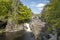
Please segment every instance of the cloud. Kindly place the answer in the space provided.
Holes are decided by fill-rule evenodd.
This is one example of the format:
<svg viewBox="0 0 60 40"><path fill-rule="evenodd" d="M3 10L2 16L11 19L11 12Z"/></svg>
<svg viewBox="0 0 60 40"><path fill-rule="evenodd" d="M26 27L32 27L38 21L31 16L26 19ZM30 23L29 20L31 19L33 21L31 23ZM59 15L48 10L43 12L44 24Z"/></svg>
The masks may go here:
<svg viewBox="0 0 60 40"><path fill-rule="evenodd" d="M40 11L43 10L43 9L46 4L42 3L37 4L36 6Z"/></svg>
<svg viewBox="0 0 60 40"><path fill-rule="evenodd" d="M41 3L39 3L39 5L38 3L36 7L41 8L42 8L47 4Z"/></svg>
<svg viewBox="0 0 60 40"><path fill-rule="evenodd" d="M42 3L40 3L36 4L35 2L31 2L30 6L35 8L39 10L39 12L41 12L46 4Z"/></svg>
<svg viewBox="0 0 60 40"><path fill-rule="evenodd" d="M35 2L31 2L30 6L34 6L40 8L45 6L47 4L41 3L36 4Z"/></svg>

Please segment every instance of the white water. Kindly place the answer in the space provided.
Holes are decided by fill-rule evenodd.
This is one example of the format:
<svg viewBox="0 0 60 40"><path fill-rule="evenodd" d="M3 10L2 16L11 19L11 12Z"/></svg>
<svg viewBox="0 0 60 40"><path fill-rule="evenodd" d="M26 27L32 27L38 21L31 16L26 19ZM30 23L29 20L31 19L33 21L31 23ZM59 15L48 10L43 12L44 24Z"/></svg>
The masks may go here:
<svg viewBox="0 0 60 40"><path fill-rule="evenodd" d="M32 32L30 27L28 23L24 23L24 27L25 31L30 32Z"/></svg>

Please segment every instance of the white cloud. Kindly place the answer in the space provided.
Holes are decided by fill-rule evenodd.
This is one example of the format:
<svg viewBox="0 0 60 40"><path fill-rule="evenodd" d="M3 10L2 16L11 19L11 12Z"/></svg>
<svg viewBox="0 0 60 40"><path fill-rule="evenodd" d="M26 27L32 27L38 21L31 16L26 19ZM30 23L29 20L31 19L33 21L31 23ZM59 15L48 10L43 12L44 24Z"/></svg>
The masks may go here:
<svg viewBox="0 0 60 40"><path fill-rule="evenodd" d="M47 4L41 3L39 3L39 5L38 3L36 7L41 8L42 8Z"/></svg>
<svg viewBox="0 0 60 40"><path fill-rule="evenodd" d="M36 8L41 12L46 4L42 3L40 3L36 4L35 2L31 2L30 6L32 6Z"/></svg>
<svg viewBox="0 0 60 40"><path fill-rule="evenodd" d="M46 4L42 3L40 3L35 6L38 8L41 12Z"/></svg>

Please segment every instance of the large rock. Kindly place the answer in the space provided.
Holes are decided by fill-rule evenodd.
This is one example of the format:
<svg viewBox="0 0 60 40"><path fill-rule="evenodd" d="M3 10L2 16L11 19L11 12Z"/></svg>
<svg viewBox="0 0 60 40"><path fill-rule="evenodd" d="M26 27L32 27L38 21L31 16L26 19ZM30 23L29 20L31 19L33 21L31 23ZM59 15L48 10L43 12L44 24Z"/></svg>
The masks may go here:
<svg viewBox="0 0 60 40"><path fill-rule="evenodd" d="M45 22L42 22L41 19L40 20L37 16L36 18L33 18L31 23L30 21L30 26L36 39L37 39L40 34L40 33L43 27L44 29L45 25Z"/></svg>

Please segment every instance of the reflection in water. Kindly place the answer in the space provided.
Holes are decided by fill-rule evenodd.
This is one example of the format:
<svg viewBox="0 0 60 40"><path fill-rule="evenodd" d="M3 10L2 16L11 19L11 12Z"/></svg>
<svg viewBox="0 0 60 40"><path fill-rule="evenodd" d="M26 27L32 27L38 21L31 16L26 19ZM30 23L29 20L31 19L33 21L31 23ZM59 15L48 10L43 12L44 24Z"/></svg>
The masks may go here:
<svg viewBox="0 0 60 40"><path fill-rule="evenodd" d="M15 40L23 40L24 34L23 36L19 36L19 37L12 39Z"/></svg>
<svg viewBox="0 0 60 40"><path fill-rule="evenodd" d="M33 33L29 32L26 32L24 36L24 40L34 40L33 35L34 37Z"/></svg>
<svg viewBox="0 0 60 40"><path fill-rule="evenodd" d="M1 33L0 36L0 40L6 40L6 38L5 33Z"/></svg>
<svg viewBox="0 0 60 40"><path fill-rule="evenodd" d="M27 32L21 37L18 37L14 39L17 40L34 40L33 36L34 35L30 32L31 33Z"/></svg>
<svg viewBox="0 0 60 40"><path fill-rule="evenodd" d="M28 23L26 23L24 24L25 30L26 31L22 30L24 31L18 31L14 30L16 31L11 31L6 33L2 33L0 36L0 40L34 40L34 37L32 36L34 36L32 32ZM22 36L20 35L23 34Z"/></svg>
<svg viewBox="0 0 60 40"><path fill-rule="evenodd" d="M33 35L31 32L25 32L23 36L18 36L22 34L19 34L19 32L18 33L17 32L16 33L15 32L14 33L9 33L10 34L2 33L2 34L0 34L0 40L34 40ZM16 34L19 34L19 35Z"/></svg>

